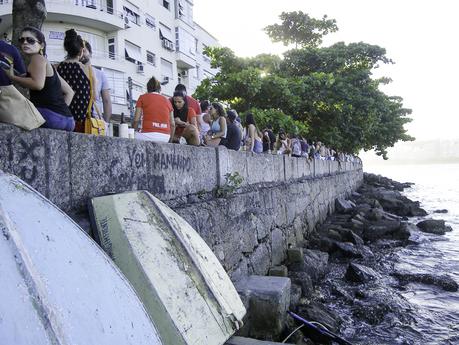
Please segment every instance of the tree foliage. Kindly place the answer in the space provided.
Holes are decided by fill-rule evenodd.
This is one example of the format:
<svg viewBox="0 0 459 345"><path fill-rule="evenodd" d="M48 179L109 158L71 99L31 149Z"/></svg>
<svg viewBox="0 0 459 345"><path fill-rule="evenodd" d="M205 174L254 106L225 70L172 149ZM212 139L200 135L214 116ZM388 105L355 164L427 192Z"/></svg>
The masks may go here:
<svg viewBox="0 0 459 345"><path fill-rule="evenodd" d="M301 48L288 50L282 59L274 55L264 54L249 58L238 58L229 48L207 48L206 53L212 58L212 66L221 69L214 78L205 80L197 89L196 96L200 98L217 99L226 103L240 112L252 111L260 125L271 123L276 130L283 128L291 132L308 133L308 138L322 141L339 150L356 153L362 149L373 149L386 159L387 149L400 140L404 141L413 140L406 132L404 125L412 120L407 117L412 110L404 108L402 98L385 95L380 89L381 85L389 83L390 79L385 77L377 79L372 78L372 71L380 65L393 63L386 55L385 48L360 42L347 44L340 42L327 47L317 47L315 43L321 41L320 31L324 34L322 21L316 21L301 12L293 12L291 21L298 22L298 16L309 19L310 26L292 31L285 31L284 43L300 43ZM284 20L289 17L289 13L282 13ZM293 35L293 39L286 36L289 32ZM313 34L320 35L312 41Z"/></svg>
<svg viewBox="0 0 459 345"><path fill-rule="evenodd" d="M303 47L318 47L322 42L322 37L331 32L336 32L338 28L334 19L328 19L325 14L321 20L313 18L306 14L301 11L296 11L292 12L284 12L279 16L283 23L270 25L263 29L274 42L282 42L286 46L293 44Z"/></svg>

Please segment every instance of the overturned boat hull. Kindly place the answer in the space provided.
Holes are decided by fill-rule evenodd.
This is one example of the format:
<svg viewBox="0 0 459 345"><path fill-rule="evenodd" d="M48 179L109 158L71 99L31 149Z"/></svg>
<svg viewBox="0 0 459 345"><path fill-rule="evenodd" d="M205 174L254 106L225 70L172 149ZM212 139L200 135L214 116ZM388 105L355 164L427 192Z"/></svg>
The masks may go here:
<svg viewBox="0 0 459 345"><path fill-rule="evenodd" d="M0 344L5 345L69 345L122 345L129 344L158 345L162 343L154 326L132 287L106 254L66 215L41 195L18 178L0 171L0 283Z"/></svg>
<svg viewBox="0 0 459 345"><path fill-rule="evenodd" d="M113 259L133 285L155 323L165 343L177 345L181 344L194 345L210 344L214 345L223 344L242 324L245 309L229 277L209 247L191 226L166 205L146 191L137 191L95 198L91 202L90 213L101 245Z"/></svg>

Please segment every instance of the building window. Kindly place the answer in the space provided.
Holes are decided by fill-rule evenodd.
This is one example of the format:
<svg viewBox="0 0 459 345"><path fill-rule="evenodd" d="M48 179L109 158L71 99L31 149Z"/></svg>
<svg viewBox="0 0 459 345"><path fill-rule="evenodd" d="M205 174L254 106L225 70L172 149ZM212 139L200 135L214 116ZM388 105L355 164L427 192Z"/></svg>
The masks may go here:
<svg viewBox="0 0 459 345"><path fill-rule="evenodd" d="M161 0L162 4L162 6L168 10L170 10L170 1L168 0Z"/></svg>
<svg viewBox="0 0 459 345"><path fill-rule="evenodd" d="M174 42L172 36L172 32L170 28L161 23L160 24L159 37L162 42L162 46L166 49L172 51L174 50Z"/></svg>
<svg viewBox="0 0 459 345"><path fill-rule="evenodd" d="M146 57L147 63L152 64L150 65L156 66L156 58L155 54L149 51L146 51Z"/></svg>
<svg viewBox="0 0 459 345"><path fill-rule="evenodd" d="M115 40L115 38L109 38L108 41L108 57L113 60L117 59L116 58Z"/></svg>
<svg viewBox="0 0 459 345"><path fill-rule="evenodd" d="M198 46L199 42L197 38L195 38L195 49L196 55L198 52Z"/></svg>
<svg viewBox="0 0 459 345"><path fill-rule="evenodd" d="M145 14L145 22L146 26L154 30L156 29L156 23L155 18L147 14Z"/></svg>
<svg viewBox="0 0 459 345"><path fill-rule="evenodd" d="M173 64L170 62L162 58L161 59L161 72L162 80L168 79L169 81L173 79Z"/></svg>
<svg viewBox="0 0 459 345"><path fill-rule="evenodd" d="M126 81L125 81L123 72L118 71L106 68L102 68L105 74L109 85L111 98L112 102L118 104L122 104L122 105L126 104L125 92L125 85Z"/></svg>
<svg viewBox="0 0 459 345"><path fill-rule="evenodd" d="M140 18L139 14L138 14L129 8L125 6L123 6L124 15L129 21L138 25L140 25Z"/></svg>
<svg viewBox="0 0 459 345"><path fill-rule="evenodd" d="M178 3L177 15L178 13L178 18L180 18L184 16L185 12L184 6L180 0Z"/></svg>
<svg viewBox="0 0 459 345"><path fill-rule="evenodd" d="M142 62L141 48L138 46L128 41L125 41L125 59L128 61L133 63Z"/></svg>

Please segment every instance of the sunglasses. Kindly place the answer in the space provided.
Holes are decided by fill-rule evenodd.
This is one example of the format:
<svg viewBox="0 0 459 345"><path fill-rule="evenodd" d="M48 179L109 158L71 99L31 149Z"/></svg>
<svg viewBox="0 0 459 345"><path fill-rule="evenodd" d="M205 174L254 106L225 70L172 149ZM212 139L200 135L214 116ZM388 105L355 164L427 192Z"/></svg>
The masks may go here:
<svg viewBox="0 0 459 345"><path fill-rule="evenodd" d="M20 39L18 40L20 44L24 44L24 42L26 42L31 45L32 45L38 42L37 40L31 37L20 37L22 38L18 38Z"/></svg>

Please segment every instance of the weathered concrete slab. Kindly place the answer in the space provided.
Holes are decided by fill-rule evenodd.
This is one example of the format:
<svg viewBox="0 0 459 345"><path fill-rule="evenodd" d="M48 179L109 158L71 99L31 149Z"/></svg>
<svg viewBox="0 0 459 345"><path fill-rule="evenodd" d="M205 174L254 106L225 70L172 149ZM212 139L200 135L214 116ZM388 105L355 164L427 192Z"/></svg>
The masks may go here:
<svg viewBox="0 0 459 345"><path fill-rule="evenodd" d="M292 345L294 344L288 343L283 343L267 341L264 341L251 338L242 337L236 336L234 336L228 340L225 344L226 345L283 345L281 344L288 345Z"/></svg>
<svg viewBox="0 0 459 345"><path fill-rule="evenodd" d="M247 299L249 307L247 324L244 326L249 337L269 339L268 340L277 338L282 332L285 324L286 314L290 301L290 293L291 283L289 278L281 277L250 276L235 283L236 290L238 291L242 299Z"/></svg>

